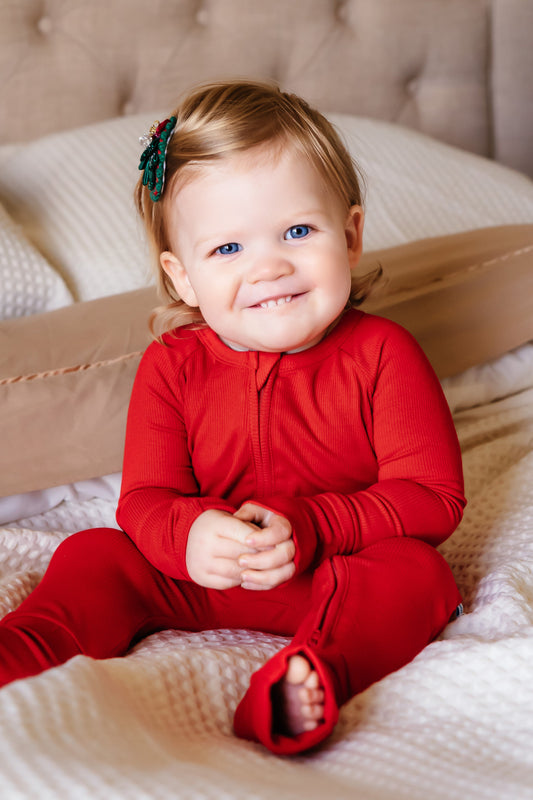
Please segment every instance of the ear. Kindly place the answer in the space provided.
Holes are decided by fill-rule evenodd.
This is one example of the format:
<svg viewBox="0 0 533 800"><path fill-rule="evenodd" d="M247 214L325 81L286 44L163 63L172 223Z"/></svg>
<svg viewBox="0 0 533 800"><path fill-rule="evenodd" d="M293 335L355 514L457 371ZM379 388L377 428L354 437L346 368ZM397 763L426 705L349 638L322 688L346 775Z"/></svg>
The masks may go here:
<svg viewBox="0 0 533 800"><path fill-rule="evenodd" d="M355 205L350 208L345 225L345 232L351 271L355 268L362 254L363 231L364 223L364 212L361 206Z"/></svg>
<svg viewBox="0 0 533 800"><path fill-rule="evenodd" d="M186 304L191 307L198 307L198 303L195 292L191 285L188 275L181 261L170 251L166 251L160 254L160 262L161 266L172 282L177 293Z"/></svg>

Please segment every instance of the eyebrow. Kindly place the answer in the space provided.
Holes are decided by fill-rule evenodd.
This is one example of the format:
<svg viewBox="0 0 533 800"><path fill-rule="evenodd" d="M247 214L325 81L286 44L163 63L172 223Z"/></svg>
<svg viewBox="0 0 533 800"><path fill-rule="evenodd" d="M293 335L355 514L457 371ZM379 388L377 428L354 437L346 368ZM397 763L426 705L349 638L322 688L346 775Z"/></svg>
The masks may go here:
<svg viewBox="0 0 533 800"><path fill-rule="evenodd" d="M215 247L219 246L223 244L234 242L238 242L241 236L224 236L210 235L197 241L194 245L194 249L203 249L206 247Z"/></svg>
<svg viewBox="0 0 533 800"><path fill-rule="evenodd" d="M330 211L329 207L325 209L323 208L317 208L305 209L290 216L294 218L296 223L301 222L305 222L307 217L316 217L323 218L327 217Z"/></svg>

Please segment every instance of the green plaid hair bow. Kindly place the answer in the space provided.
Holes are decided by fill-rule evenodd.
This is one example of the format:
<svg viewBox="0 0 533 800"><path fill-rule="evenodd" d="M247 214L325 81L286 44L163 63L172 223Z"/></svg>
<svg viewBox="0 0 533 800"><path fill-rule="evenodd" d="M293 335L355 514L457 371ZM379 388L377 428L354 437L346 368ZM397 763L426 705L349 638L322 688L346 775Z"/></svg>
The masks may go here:
<svg viewBox="0 0 533 800"><path fill-rule="evenodd" d="M172 116L162 122L156 121L152 126L149 133L142 136L139 141L145 148L140 158L139 170L143 170L143 185L148 186L152 202L158 202L162 196L165 182L166 160L166 154L169 141L174 131L177 121L176 117Z"/></svg>

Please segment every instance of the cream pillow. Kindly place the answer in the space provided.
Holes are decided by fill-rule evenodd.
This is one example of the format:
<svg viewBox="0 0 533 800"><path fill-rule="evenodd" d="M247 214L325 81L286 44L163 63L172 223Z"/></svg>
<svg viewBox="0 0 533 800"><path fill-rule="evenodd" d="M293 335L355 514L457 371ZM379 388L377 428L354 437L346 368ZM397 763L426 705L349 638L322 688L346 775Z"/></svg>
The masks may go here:
<svg viewBox="0 0 533 800"><path fill-rule="evenodd" d="M0 169L0 191L12 216L26 230L39 249L64 278L77 302L142 288L150 283L149 253L133 205L133 189L139 173L137 168L141 150L137 137L147 129L145 119L124 118L48 136L17 148Z"/></svg>
<svg viewBox="0 0 533 800"><path fill-rule="evenodd" d="M76 300L86 300L139 288L150 283L149 256L133 205L132 196L141 149L138 139L162 113L118 118L102 123L49 136L14 149L0 171L0 191L13 218L25 227L31 239L66 281ZM533 184L526 177L495 163L438 142L422 134L393 124L346 115L329 114L367 176L368 190L364 240L366 251L403 244L418 239L497 225L533 222Z"/></svg>
<svg viewBox="0 0 533 800"><path fill-rule="evenodd" d="M27 239L19 226L15 224L0 203L0 319L5 320L59 308L72 302L72 297L65 283Z"/></svg>
<svg viewBox="0 0 533 800"><path fill-rule="evenodd" d="M529 178L498 163L440 142L411 129L380 121L339 114L328 114L343 137L350 152L363 169L367 184L364 246L366 251L395 246L412 241L488 227L512 224L533 223L533 183Z"/></svg>
<svg viewBox="0 0 533 800"><path fill-rule="evenodd" d="M474 408L498 401L511 395L517 395L533 388L533 340L512 350L497 358L472 367L458 374L443 379L441 383L451 411L455 414L461 411Z"/></svg>

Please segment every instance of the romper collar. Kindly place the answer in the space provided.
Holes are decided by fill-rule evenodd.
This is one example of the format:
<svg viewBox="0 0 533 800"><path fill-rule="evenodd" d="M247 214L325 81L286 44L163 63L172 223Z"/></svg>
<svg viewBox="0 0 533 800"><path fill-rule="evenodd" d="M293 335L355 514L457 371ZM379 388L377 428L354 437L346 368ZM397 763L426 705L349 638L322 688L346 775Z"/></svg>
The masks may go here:
<svg viewBox="0 0 533 800"><path fill-rule="evenodd" d="M264 372L267 376L275 364L279 361L279 373L289 372L306 366L317 361L323 360L338 349L354 327L364 314L355 308L345 312L341 319L332 331L315 346L297 353L273 353L258 351L240 351L234 350L224 343L212 329L206 327L197 331L198 336L203 345L220 361L232 365Z"/></svg>

